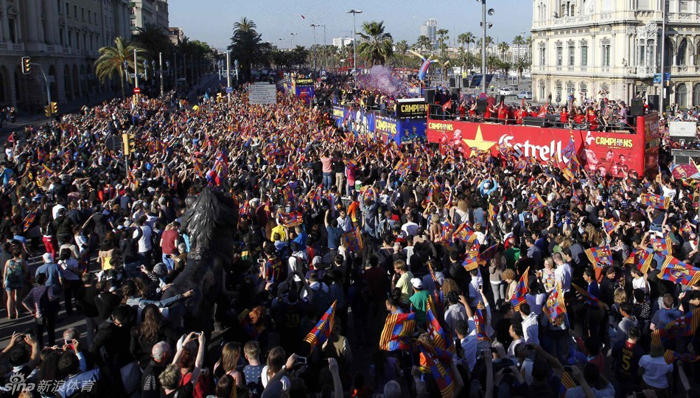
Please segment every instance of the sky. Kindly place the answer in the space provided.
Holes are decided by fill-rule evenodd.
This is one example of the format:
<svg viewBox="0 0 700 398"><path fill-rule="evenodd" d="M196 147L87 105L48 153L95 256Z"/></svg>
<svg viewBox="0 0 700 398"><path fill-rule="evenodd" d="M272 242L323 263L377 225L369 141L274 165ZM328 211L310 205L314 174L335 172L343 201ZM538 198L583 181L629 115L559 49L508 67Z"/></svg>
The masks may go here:
<svg viewBox="0 0 700 398"><path fill-rule="evenodd" d="M290 48L292 36L296 45L310 46L314 43L312 23L326 25L326 43L331 44L334 37L352 37L352 15L346 12L351 9L363 10L362 14L357 14L357 30L359 31L363 21L384 21L386 31L392 35L395 41L405 40L410 44L414 44L420 33L420 27L429 17L438 20L438 28L449 29L450 45L459 33L470 32L480 37L481 5L480 0L434 0L430 1L410 0L324 0L169 0L170 26L180 27L189 38L205 41L215 48L225 48L230 42L234 22L246 17L254 21L263 40L283 48ZM512 42L514 37L530 30L532 17L532 0L487 0L487 7L495 9L495 14L487 20L494 24L487 34L495 40ZM316 28L316 39L318 44L323 44L323 28Z"/></svg>

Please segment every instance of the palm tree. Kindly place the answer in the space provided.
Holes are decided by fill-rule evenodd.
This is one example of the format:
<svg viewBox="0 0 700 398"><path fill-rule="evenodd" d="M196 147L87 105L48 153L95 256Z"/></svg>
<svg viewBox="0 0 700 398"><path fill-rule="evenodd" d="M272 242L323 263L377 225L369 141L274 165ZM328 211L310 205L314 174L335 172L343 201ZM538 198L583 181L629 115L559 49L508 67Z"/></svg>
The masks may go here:
<svg viewBox="0 0 700 398"><path fill-rule="evenodd" d="M520 35L517 35L513 40L512 44L513 44L514 48L516 45L518 48L518 60L520 57L520 52L521 46L525 45L526 43L525 39Z"/></svg>
<svg viewBox="0 0 700 398"><path fill-rule="evenodd" d="M415 45L416 48L425 51L430 48L432 44L429 37L425 36L426 35L423 35L419 36Z"/></svg>
<svg viewBox="0 0 700 398"><path fill-rule="evenodd" d="M446 35L450 32L446 29L439 29L435 32L438 36L438 47L440 51L443 56L447 48L446 42L449 40L449 36Z"/></svg>
<svg viewBox="0 0 700 398"><path fill-rule="evenodd" d="M516 69L518 73L518 84L520 84L520 80L522 76L522 74L530 65L528 61L524 58L518 58L513 66Z"/></svg>
<svg viewBox="0 0 700 398"><path fill-rule="evenodd" d="M101 55L95 63L96 75L103 85L108 79L119 79L121 85L122 97L125 98L124 78L122 78L129 68L134 69L134 51L137 55L137 62L142 63L145 58L141 55L145 52L138 44L131 42L126 42L122 37L117 37L114 43L114 47L103 47L99 49ZM131 77L127 75L129 82L131 82Z"/></svg>
<svg viewBox="0 0 700 398"><path fill-rule="evenodd" d="M498 48L497 48L502 60L505 59L505 55L508 51L510 48L509 44L506 42L501 42L498 44Z"/></svg>
<svg viewBox="0 0 700 398"><path fill-rule="evenodd" d="M532 51L531 53L533 43L533 39L532 36L528 36L526 40L525 39L525 44L526 44L528 48L528 53L527 51L528 56L527 59L529 65L532 62L531 57Z"/></svg>
<svg viewBox="0 0 700 398"><path fill-rule="evenodd" d="M145 50L151 60L157 59L159 51L163 53L164 58L169 58L170 51L172 47L172 44L165 31L162 27L151 24L147 24L144 28L140 27L136 28L136 33L133 35L132 40Z"/></svg>
<svg viewBox="0 0 700 398"><path fill-rule="evenodd" d="M382 22L371 21L373 22L363 22L363 32L358 32L362 40L359 44L357 50L360 55L369 61L370 65L384 64L393 55L393 39L391 34L384 32L385 28Z"/></svg>
<svg viewBox="0 0 700 398"><path fill-rule="evenodd" d="M406 40L402 40L395 44L396 50L396 52L400 54L401 55L405 55L407 52L409 47L407 42Z"/></svg>
<svg viewBox="0 0 700 398"><path fill-rule="evenodd" d="M459 35L457 39L459 43L463 46L467 45L466 46L468 51L470 47L470 44L475 42L475 37L471 32L467 32Z"/></svg>
<svg viewBox="0 0 700 398"><path fill-rule="evenodd" d="M267 57L270 50L271 46L262 42L261 35L256 32L256 24L251 20L244 17L238 22L234 23L234 33L231 39L231 44L228 48L232 53L232 57L238 60L243 78L249 81L252 75L252 68L256 65L263 65L267 63Z"/></svg>

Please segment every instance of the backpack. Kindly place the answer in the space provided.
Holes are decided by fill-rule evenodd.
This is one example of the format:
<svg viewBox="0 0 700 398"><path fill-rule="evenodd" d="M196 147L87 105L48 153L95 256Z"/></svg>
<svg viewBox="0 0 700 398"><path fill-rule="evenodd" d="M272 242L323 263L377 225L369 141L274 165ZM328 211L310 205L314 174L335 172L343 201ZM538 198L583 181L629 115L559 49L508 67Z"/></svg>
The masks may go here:
<svg viewBox="0 0 700 398"><path fill-rule="evenodd" d="M320 286L319 289L313 291L312 303L318 312L324 312L331 306L333 302L331 297L329 293L324 291Z"/></svg>

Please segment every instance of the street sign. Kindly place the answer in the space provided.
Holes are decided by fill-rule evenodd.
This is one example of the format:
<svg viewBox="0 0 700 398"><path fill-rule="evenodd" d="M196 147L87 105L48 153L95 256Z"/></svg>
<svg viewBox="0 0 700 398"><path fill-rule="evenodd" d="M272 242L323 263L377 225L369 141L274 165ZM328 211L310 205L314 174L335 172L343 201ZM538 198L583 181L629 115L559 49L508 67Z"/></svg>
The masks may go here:
<svg viewBox="0 0 700 398"><path fill-rule="evenodd" d="M226 93L229 94L233 93L233 87L227 87L226 89Z"/></svg>
<svg viewBox="0 0 700 398"><path fill-rule="evenodd" d="M135 94L139 94L141 93L141 89L139 87L135 87L133 90L134 95Z"/></svg>
<svg viewBox="0 0 700 398"><path fill-rule="evenodd" d="M276 86L272 84L264 83L256 83L249 86L249 104L264 105L275 104L277 101L277 93Z"/></svg>

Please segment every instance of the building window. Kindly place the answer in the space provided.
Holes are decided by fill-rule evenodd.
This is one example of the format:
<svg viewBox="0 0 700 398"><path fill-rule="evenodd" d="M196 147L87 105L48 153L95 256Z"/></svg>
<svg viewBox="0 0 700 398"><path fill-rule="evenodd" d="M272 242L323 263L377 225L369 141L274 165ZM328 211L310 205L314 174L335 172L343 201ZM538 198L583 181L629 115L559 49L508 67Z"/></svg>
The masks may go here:
<svg viewBox="0 0 700 398"><path fill-rule="evenodd" d="M649 10L651 5L651 0L637 0L637 8L641 10Z"/></svg>
<svg viewBox="0 0 700 398"><path fill-rule="evenodd" d="M9 36L10 42L15 43L16 43L16 23L15 19L12 18L8 19Z"/></svg>
<svg viewBox="0 0 700 398"><path fill-rule="evenodd" d="M556 82L555 97L555 101L556 103L560 103L562 100L562 83L560 82Z"/></svg>
<svg viewBox="0 0 700 398"><path fill-rule="evenodd" d="M602 66L604 67L608 67L610 66L610 62L611 46L609 43L606 43L602 45Z"/></svg>
<svg viewBox="0 0 700 398"><path fill-rule="evenodd" d="M545 47L541 47L540 50L540 64L541 66L545 66L546 64L546 49Z"/></svg>
<svg viewBox="0 0 700 398"><path fill-rule="evenodd" d="M544 84L542 85L540 85L540 91L539 100L543 102L546 97L546 88Z"/></svg>
<svg viewBox="0 0 700 398"><path fill-rule="evenodd" d="M57 0L57 10L60 14L61 10L61 0Z"/></svg>
<svg viewBox="0 0 700 398"><path fill-rule="evenodd" d="M677 65L681 66L685 66L686 64L686 55L688 43L687 39L683 39L681 43L678 48L677 57Z"/></svg>
<svg viewBox="0 0 700 398"><path fill-rule="evenodd" d="M73 14L76 19L77 19L78 15L78 9L77 5L74 5L74 14Z"/></svg>
<svg viewBox="0 0 700 398"><path fill-rule="evenodd" d="M59 30L59 38L61 46L64 46L64 32L62 28L60 29Z"/></svg>
<svg viewBox="0 0 700 398"><path fill-rule="evenodd" d="M575 90L575 86L573 82L567 82L567 88L566 86L567 94L567 101L574 98Z"/></svg>
<svg viewBox="0 0 700 398"><path fill-rule="evenodd" d="M575 48L573 43L572 43L570 44L569 45L568 51L569 53L569 61L568 65L570 66L574 66L575 60Z"/></svg>
<svg viewBox="0 0 700 398"><path fill-rule="evenodd" d="M85 21L85 9L83 8L81 8L82 20L84 23Z"/></svg>
<svg viewBox="0 0 700 398"><path fill-rule="evenodd" d="M70 17L70 3L66 2L65 13L66 11L66 16L69 17Z"/></svg>
<svg viewBox="0 0 700 398"><path fill-rule="evenodd" d="M584 82L580 83L580 93L583 98L586 98L587 96L587 87L586 83L582 83Z"/></svg>
<svg viewBox="0 0 700 398"><path fill-rule="evenodd" d="M646 53L646 47L643 45L642 44L639 48L639 58L638 65L641 66L645 66L646 61L645 57Z"/></svg>
<svg viewBox="0 0 700 398"><path fill-rule="evenodd" d="M72 47L73 46L72 41L72 34L69 30L68 35L68 43L69 47Z"/></svg>
<svg viewBox="0 0 700 398"><path fill-rule="evenodd" d="M557 64L555 64L559 67L561 67L563 63L563 49L561 46L557 46L556 50L557 52Z"/></svg>
<svg viewBox="0 0 700 398"><path fill-rule="evenodd" d="M588 50L587 43L583 42L581 46L581 66L587 66L587 62Z"/></svg>
<svg viewBox="0 0 700 398"><path fill-rule="evenodd" d="M686 0L681 0L680 5L680 11L683 12L689 12L690 10L690 1Z"/></svg>

